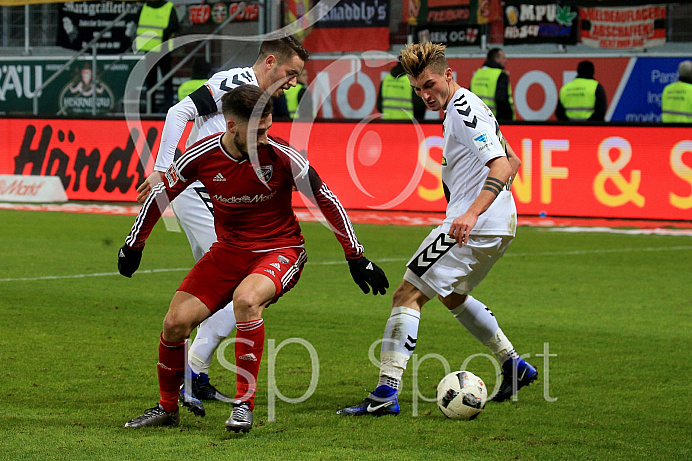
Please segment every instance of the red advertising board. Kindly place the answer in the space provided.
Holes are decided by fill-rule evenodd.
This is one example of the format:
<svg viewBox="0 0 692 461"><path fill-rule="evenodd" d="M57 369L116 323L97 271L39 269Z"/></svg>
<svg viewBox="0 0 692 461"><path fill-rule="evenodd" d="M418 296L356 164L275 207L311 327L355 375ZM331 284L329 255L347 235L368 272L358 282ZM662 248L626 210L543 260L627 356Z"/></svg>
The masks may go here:
<svg viewBox="0 0 692 461"><path fill-rule="evenodd" d="M692 220L692 132L687 128L673 127L518 125L506 125L502 132L524 162L512 187L520 215L537 215L678 220ZM346 207L352 209L383 209L417 211L444 211L445 203L440 179L442 130L440 124L412 125L363 121L359 123L274 123L271 134L289 140L298 150L307 150L309 160ZM143 122L139 128L120 121L0 119L0 174L20 174L57 175L62 178L68 198L82 200L134 201L135 189L151 170L153 158L148 152L156 152L163 122ZM304 202L297 196L297 205Z"/></svg>
<svg viewBox="0 0 692 461"><path fill-rule="evenodd" d="M376 59L362 59L356 56L347 56L334 60L309 60L306 64L310 79L310 87L319 116L328 119L360 119L378 113L376 109L377 94L382 80L395 64L396 56L392 54L388 60L379 54ZM509 73L518 120L533 120L537 121L556 120L554 115L560 88L575 77L577 65L584 58L533 58L529 59L513 58L510 54L506 69ZM596 70L595 77L603 86L610 106L619 89L629 63L630 58L591 58ZM453 58L448 60L458 83L468 88L474 72L483 65L484 58Z"/></svg>

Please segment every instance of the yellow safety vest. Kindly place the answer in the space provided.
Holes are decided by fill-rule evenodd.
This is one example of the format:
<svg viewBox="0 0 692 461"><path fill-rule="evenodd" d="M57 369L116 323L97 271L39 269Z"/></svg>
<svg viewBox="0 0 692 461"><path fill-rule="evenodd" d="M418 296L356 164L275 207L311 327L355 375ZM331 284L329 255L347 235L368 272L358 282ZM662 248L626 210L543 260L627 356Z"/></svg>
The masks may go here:
<svg viewBox="0 0 692 461"><path fill-rule="evenodd" d="M559 98L565 110L565 115L571 120L587 120L595 112L596 92L599 83L595 79L577 78L563 86L560 90Z"/></svg>
<svg viewBox="0 0 692 461"><path fill-rule="evenodd" d="M668 85L664 89L661 101L662 113L662 121L668 123L692 123L692 83L678 81Z"/></svg>
<svg viewBox="0 0 692 461"><path fill-rule="evenodd" d="M178 91L178 100L180 101L193 92L202 86L207 81L203 79L192 79L184 82L179 86Z"/></svg>
<svg viewBox="0 0 692 461"><path fill-rule="evenodd" d="M137 31L137 35L135 39L135 47L136 51L153 51L158 52L162 51L163 34L170 21L171 12L174 7L173 3L168 2L159 8L153 8L145 4L142 8L139 19Z"/></svg>
<svg viewBox="0 0 692 461"><path fill-rule="evenodd" d="M284 94L286 99L287 106L289 113L291 119L296 118L299 104L299 91L305 86L301 83L297 83L297 85L286 90L284 90Z"/></svg>
<svg viewBox="0 0 692 461"><path fill-rule="evenodd" d="M484 66L476 71L472 78L469 90L478 96L492 111L495 116L497 116L497 106L495 98L497 85L500 76L503 71L502 69ZM510 105L514 107L511 85L508 85L508 97ZM515 117L513 110L513 120Z"/></svg>
<svg viewBox="0 0 692 461"><path fill-rule="evenodd" d="M383 117L386 120L411 120L413 117L413 110L412 91L410 81L405 74L397 78L393 77L391 73L386 75L382 82L382 90L381 88Z"/></svg>

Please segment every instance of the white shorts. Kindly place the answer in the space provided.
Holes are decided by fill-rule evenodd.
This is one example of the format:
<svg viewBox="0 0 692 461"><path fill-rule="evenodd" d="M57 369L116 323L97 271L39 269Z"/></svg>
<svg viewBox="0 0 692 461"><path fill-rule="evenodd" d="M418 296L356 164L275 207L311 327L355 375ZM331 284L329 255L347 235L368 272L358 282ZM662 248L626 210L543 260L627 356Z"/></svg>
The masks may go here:
<svg viewBox="0 0 692 461"><path fill-rule="evenodd" d="M171 203L171 207L176 217L184 231L189 241L195 260L199 260L209 249L217 239L215 232L213 209L210 197L203 185L199 182L195 182L186 189L177 197Z"/></svg>
<svg viewBox="0 0 692 461"><path fill-rule="evenodd" d="M438 295L445 297L452 293L469 294L487 275L493 266L505 252L513 240L513 236L489 236L471 235L467 244L460 248L456 241L438 227L431 232L422 243L413 257L408 263L404 279L415 286L430 299Z"/></svg>

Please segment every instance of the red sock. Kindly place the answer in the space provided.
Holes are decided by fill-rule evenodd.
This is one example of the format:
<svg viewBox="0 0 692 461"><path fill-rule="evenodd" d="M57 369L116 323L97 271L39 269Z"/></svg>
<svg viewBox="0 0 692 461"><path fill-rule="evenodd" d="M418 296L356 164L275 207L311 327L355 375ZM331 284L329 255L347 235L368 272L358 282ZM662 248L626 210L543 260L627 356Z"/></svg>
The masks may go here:
<svg viewBox="0 0 692 461"><path fill-rule="evenodd" d="M178 406L178 396L180 391L180 387L184 373L184 353L185 341L178 343L164 340L162 332L159 347L159 361L157 365L160 394L160 405L168 412L173 412L177 410Z"/></svg>
<svg viewBox="0 0 692 461"><path fill-rule="evenodd" d="M265 333L263 319L258 319L245 322L238 322L236 326L237 330L235 349L236 365L238 369L235 400L249 403L250 410L254 410L254 399L258 374L264 346Z"/></svg>

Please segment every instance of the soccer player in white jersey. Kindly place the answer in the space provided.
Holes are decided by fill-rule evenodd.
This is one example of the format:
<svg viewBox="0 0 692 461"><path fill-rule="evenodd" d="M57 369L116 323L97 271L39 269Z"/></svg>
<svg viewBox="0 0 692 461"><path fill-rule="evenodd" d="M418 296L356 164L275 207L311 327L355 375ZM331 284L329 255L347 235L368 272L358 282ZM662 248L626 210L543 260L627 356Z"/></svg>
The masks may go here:
<svg viewBox="0 0 692 461"><path fill-rule="evenodd" d="M448 204L444 223L432 231L409 261L403 282L393 295L392 310L385 328L381 350L381 365L378 387L359 404L339 410L338 414L357 415L399 414L400 409L397 397L403 373L416 345L422 306L435 296L473 336L488 348L502 365L503 380L493 400L503 401L516 394L518 389L537 379L537 370L521 358L500 328L492 312L481 302L470 295L506 250L515 236L516 224L516 209L509 187L521 162L506 142L490 109L475 95L457 83L447 62L442 44L409 44L400 54L400 60L417 95L421 97L430 110L445 110L442 171L441 176Z"/></svg>
<svg viewBox="0 0 692 461"><path fill-rule="evenodd" d="M164 173L173 162L176 148L189 121L195 121L185 147L212 134L225 131L226 122L221 111L221 97L232 89L244 84L255 85L277 96L290 87L296 86L296 80L309 56L309 52L293 37L287 36L279 39L266 41L261 44L257 59L252 67L234 68L216 73L200 88L169 109L166 117L154 171L138 189L138 201L142 204L153 186L161 181ZM192 386L188 391L195 399L208 400L233 401L230 397L220 392L209 383L208 372L216 347L235 329L236 321L231 303L227 308L221 309L199 326L188 356ZM206 190L200 182L195 182L171 202L171 206L190 243L194 258L197 262L217 239L214 226L212 203ZM193 399L192 403L203 413L203 405ZM181 397L189 399L183 388Z"/></svg>

